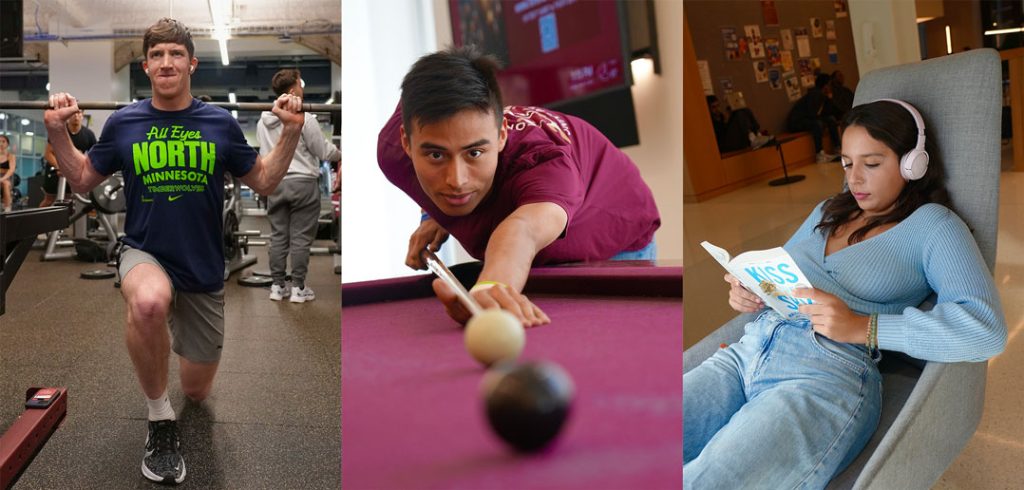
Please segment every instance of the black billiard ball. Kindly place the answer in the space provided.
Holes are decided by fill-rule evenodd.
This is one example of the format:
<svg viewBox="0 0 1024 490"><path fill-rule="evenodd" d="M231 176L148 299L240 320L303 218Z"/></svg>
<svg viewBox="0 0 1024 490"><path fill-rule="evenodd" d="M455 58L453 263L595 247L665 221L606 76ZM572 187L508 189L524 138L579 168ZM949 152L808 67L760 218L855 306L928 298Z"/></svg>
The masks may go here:
<svg viewBox="0 0 1024 490"><path fill-rule="evenodd" d="M497 365L486 374L482 384L488 421L497 435L516 450L524 452L536 451L546 446L556 437L570 412L574 388L570 377L560 366L549 362L533 362L522 364L506 362Z"/></svg>

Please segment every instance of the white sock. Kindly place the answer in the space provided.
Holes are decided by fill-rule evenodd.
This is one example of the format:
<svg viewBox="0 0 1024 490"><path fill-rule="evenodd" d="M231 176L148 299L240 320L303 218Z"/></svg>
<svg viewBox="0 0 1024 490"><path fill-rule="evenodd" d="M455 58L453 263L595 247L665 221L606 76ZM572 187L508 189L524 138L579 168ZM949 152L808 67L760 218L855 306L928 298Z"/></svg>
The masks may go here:
<svg viewBox="0 0 1024 490"><path fill-rule="evenodd" d="M165 393L157 399L147 399L148 415L148 420L152 421L165 420L175 420L175 413L169 401L166 390Z"/></svg>

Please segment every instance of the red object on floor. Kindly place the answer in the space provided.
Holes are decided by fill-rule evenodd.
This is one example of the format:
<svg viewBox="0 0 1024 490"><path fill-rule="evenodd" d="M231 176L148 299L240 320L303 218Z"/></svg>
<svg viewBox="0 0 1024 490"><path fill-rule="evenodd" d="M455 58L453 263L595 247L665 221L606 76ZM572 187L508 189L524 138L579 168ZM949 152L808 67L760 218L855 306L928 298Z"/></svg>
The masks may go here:
<svg viewBox="0 0 1024 490"><path fill-rule="evenodd" d="M30 407L14 422L0 438L0 488L6 489L12 486L23 471L54 432L66 415L67 407L67 388L45 388L33 387L26 391L26 405L34 404L43 405L49 400L48 406L38 408ZM47 393L47 397L33 398L38 392ZM43 390L55 390L48 393Z"/></svg>

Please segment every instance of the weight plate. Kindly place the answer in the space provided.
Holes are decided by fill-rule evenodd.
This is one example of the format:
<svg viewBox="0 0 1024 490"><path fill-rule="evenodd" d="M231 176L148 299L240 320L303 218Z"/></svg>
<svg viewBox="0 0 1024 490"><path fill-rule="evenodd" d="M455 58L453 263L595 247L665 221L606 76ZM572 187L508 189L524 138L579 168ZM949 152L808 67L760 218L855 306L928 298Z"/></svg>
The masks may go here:
<svg viewBox="0 0 1024 490"><path fill-rule="evenodd" d="M95 269L81 272L80 275L81 278L91 280L98 280L114 278L117 274L113 271L108 269Z"/></svg>
<svg viewBox="0 0 1024 490"><path fill-rule="evenodd" d="M237 283L242 286L249 287L266 287L270 286L273 282L271 278L262 276L245 276L237 278Z"/></svg>

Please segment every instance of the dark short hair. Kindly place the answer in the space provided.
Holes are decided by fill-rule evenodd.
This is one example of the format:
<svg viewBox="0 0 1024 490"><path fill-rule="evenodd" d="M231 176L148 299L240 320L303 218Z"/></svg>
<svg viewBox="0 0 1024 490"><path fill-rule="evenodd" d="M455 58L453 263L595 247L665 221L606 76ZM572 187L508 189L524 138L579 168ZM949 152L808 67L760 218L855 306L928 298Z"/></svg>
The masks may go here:
<svg viewBox="0 0 1024 490"><path fill-rule="evenodd" d="M953 210L951 199L945 185L945 173L925 121L926 149L930 156L927 170L921 179L908 181L898 197L894 208L890 213L872 218L862 227L850 235L849 244L861 241L871 229L887 223L900 222L926 203L937 203ZM878 101L853 107L843 120L844 131L853 125L864 128L871 137L883 143L895 153L898 158L916 147L918 131L914 118L907 109L897 103L886 101ZM828 236L836 229L859 215L859 206L850 191L847 189L827 200L823 208L823 217L815 229L823 231Z"/></svg>
<svg viewBox="0 0 1024 490"><path fill-rule="evenodd" d="M831 80L831 76L824 74L818 74L815 80L815 88L821 88L829 84Z"/></svg>
<svg viewBox="0 0 1024 490"><path fill-rule="evenodd" d="M182 23L174 19L168 18L162 18L146 30L143 39L143 53L148 53L149 48L157 44L166 43L180 44L185 46L190 58L194 57L195 49L194 43L189 29Z"/></svg>
<svg viewBox="0 0 1024 490"><path fill-rule="evenodd" d="M279 96L288 92L301 78L301 74L299 70L294 68L287 68L278 71L273 77L271 87L275 94Z"/></svg>
<svg viewBox="0 0 1024 490"><path fill-rule="evenodd" d="M496 78L500 64L494 56L484 54L473 45L455 47L424 56L417 60L404 78L401 85L401 106L403 126L407 134L411 134L411 125L414 118L420 126L444 120L466 109L474 109L483 112L492 112L499 127L503 116L502 96Z"/></svg>
<svg viewBox="0 0 1024 490"><path fill-rule="evenodd" d="M718 100L717 96L713 95L707 95L706 97L706 101L709 106L714 103L718 101Z"/></svg>

